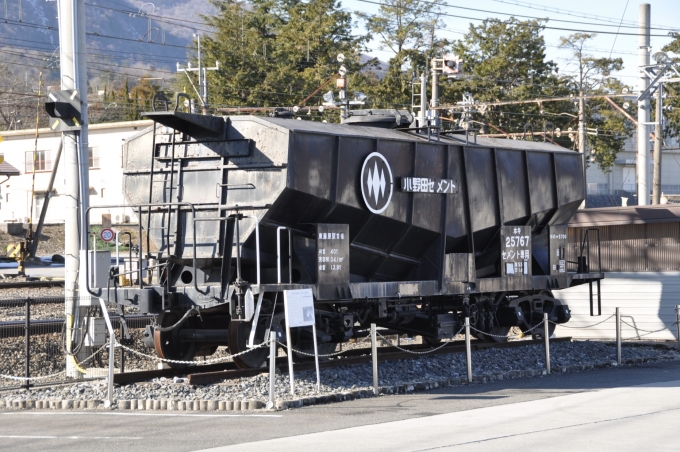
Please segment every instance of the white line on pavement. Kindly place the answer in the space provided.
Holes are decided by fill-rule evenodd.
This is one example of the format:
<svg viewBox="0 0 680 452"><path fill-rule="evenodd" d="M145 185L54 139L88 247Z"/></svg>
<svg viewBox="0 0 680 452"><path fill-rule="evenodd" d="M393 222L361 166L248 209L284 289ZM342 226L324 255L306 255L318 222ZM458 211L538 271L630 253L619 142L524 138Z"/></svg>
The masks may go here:
<svg viewBox="0 0 680 452"><path fill-rule="evenodd" d="M0 438L13 439L84 439L88 440L97 439L120 439L137 440L144 439L141 437L121 437L99 436L40 436L18 435L0 435Z"/></svg>
<svg viewBox="0 0 680 452"><path fill-rule="evenodd" d="M269 418L280 418L284 416L280 415L250 414L207 414L153 413L119 412L66 412L59 412L23 411L18 411L16 412L8 412L0 413L2 415L57 415L93 415L126 416L141 416L186 417L246 417Z"/></svg>

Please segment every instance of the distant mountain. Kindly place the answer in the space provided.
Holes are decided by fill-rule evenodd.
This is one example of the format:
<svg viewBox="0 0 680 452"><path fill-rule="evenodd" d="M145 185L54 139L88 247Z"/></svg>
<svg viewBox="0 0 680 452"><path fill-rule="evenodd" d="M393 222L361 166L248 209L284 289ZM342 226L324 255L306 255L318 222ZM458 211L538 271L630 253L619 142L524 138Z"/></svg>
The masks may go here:
<svg viewBox="0 0 680 452"><path fill-rule="evenodd" d="M126 77L133 79L145 75L168 80L175 71L176 62L185 63L191 46L194 33L206 33L210 28L203 24L200 15L213 13L214 7L206 0L158 0L152 3L139 1L117 0L86 0L86 21L89 80L95 90L107 84L122 83ZM10 62L14 74L36 75L41 69L52 82L58 82L58 32L57 5L56 1L34 0L7 0L8 14L4 23L0 12L0 53L2 62Z"/></svg>

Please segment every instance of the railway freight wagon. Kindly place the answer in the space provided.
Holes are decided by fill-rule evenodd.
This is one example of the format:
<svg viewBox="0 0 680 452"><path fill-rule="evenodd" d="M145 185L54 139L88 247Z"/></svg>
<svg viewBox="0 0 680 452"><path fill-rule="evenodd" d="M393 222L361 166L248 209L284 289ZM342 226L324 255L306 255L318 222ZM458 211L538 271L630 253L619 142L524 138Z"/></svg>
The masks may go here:
<svg viewBox="0 0 680 452"><path fill-rule="evenodd" d="M501 340L514 325L527 332L542 321L545 312L555 324L569 321L569 308L553 297L551 291L600 279L602 274L589 268L587 252L578 265L566 261L566 224L585 197L582 155L549 143L485 139L443 134L437 138L413 131L354 124L331 124L274 117L218 117L166 111L147 114L156 124L127 141L124 147L124 195L139 217L141 238L135 269L127 274L131 285L121 286L115 278L108 288L94 288L121 304L138 306L142 312L159 313L158 324L146 331L159 356L180 361L208 355L224 344L235 354L266 340L270 331L284 332L283 290L312 288L320 353L327 352L374 323L391 330L421 336L433 344L456 334L469 316L474 333L481 339ZM304 352L312 348L312 328L296 328L291 337L293 348ZM235 359L242 368L262 365L269 350L257 348ZM396 114L396 126L405 116Z"/></svg>

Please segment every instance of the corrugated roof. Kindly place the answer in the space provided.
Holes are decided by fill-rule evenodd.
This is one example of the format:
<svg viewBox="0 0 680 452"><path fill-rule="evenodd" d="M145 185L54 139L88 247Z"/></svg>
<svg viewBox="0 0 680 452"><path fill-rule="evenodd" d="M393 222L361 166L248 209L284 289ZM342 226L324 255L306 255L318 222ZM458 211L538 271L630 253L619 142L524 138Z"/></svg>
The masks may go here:
<svg viewBox="0 0 680 452"><path fill-rule="evenodd" d="M576 212L569 223L569 227L586 227L642 224L680 222L680 204L666 204L664 205L612 207L604 208L583 209Z"/></svg>
<svg viewBox="0 0 680 452"><path fill-rule="evenodd" d="M2 163L0 163L0 176L16 176L21 174L21 172L16 168L7 162L5 161Z"/></svg>

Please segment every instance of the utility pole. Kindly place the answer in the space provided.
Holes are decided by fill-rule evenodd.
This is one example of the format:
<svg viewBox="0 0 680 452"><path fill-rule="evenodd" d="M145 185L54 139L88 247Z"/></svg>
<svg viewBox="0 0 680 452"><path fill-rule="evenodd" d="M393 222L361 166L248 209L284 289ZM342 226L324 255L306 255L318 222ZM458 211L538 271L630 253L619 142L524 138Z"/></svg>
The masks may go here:
<svg viewBox="0 0 680 452"><path fill-rule="evenodd" d="M219 61L216 61L215 67L209 67L207 68L202 66L201 50L200 35L198 34L193 35L197 38L197 50L198 68L192 68L190 63L187 64L187 68L181 68L178 62L177 65L177 72L185 72L201 103L202 107L202 113L205 115L209 114L209 99L208 92L207 71L215 71L219 70ZM198 72L198 88L197 90L187 72Z"/></svg>
<svg viewBox="0 0 680 452"><path fill-rule="evenodd" d="M585 117L585 101L584 92L582 89L579 93L578 110L578 117L579 121L578 128L578 152L582 154L584 165L584 182L583 180L585 197L579 208L583 209L587 207L587 171L585 163L586 153L586 141L587 135ZM581 79L581 88L583 85L583 79Z"/></svg>
<svg viewBox="0 0 680 452"><path fill-rule="evenodd" d="M663 110L662 100L663 92L663 84L659 83L657 90L657 101L656 106L655 129L654 153L653 172L653 180L652 203L656 205L660 204L661 165L662 155L662 132Z"/></svg>
<svg viewBox="0 0 680 452"><path fill-rule="evenodd" d="M431 100L431 109L428 113L428 118L429 122L428 127L432 127L437 128L439 135L439 113L437 109L439 106L439 73L436 65L434 61L431 64L432 77Z"/></svg>
<svg viewBox="0 0 680 452"><path fill-rule="evenodd" d="M421 75L420 102L420 109L419 116L418 127L424 127L426 123L427 109L427 77L424 71Z"/></svg>
<svg viewBox="0 0 680 452"><path fill-rule="evenodd" d="M344 54L340 53L337 57L337 60L341 65L338 70L339 77L336 81L336 86L339 90L340 105L341 117L341 123L349 118L349 100L347 96L347 70L344 64L345 58Z"/></svg>
<svg viewBox="0 0 680 452"><path fill-rule="evenodd" d="M656 64L645 66L640 68L641 73L644 73L647 77L651 81L646 89L639 94L637 102L648 101L655 92L657 98L655 121L652 123L648 122L644 125L655 125L653 180L652 204L660 204L660 198L661 175L662 155L663 105L663 91L665 83L675 83L680 82L680 66L674 64L664 52L658 52L653 55Z"/></svg>
<svg viewBox="0 0 680 452"><path fill-rule="evenodd" d="M653 123L648 122L647 125L653 124L655 127L653 178L652 204L660 204L661 169L662 161L662 144L663 116L663 91L665 83L675 83L680 82L680 68L672 62L664 52L658 52L653 55L656 64L651 65L641 68L641 72L644 72L651 81L647 89L639 94L638 102L644 100L648 101L655 92L656 96L656 110L655 119Z"/></svg>
<svg viewBox="0 0 680 452"><path fill-rule="evenodd" d="M85 33L85 0L60 0L58 4L60 50L61 90L75 90L80 96L80 130L62 132L66 187L64 199L65 208L65 312L67 319L67 350L73 350L73 345L79 343L83 332L79 327L86 314L88 304L85 300L88 296L84 267L88 233L85 215L89 202L89 181L87 94L87 79ZM74 357L67 356L67 375L76 378L83 376ZM75 358L81 362L87 355L87 347L81 347Z"/></svg>
<svg viewBox="0 0 680 452"><path fill-rule="evenodd" d="M578 109L578 117L579 121L578 128L578 150L580 153L585 155L587 143L586 142L587 133L586 132L585 109L585 103L584 92L580 90L579 94Z"/></svg>
<svg viewBox="0 0 680 452"><path fill-rule="evenodd" d="M647 184L649 147L648 145L649 137L648 124L650 120L650 100L641 98L638 102L637 152L636 166L638 205L649 205L649 193ZM649 83L649 77L641 68L650 64L650 5L646 3L639 6L639 46L638 61L639 71L638 92L642 93L647 90Z"/></svg>

